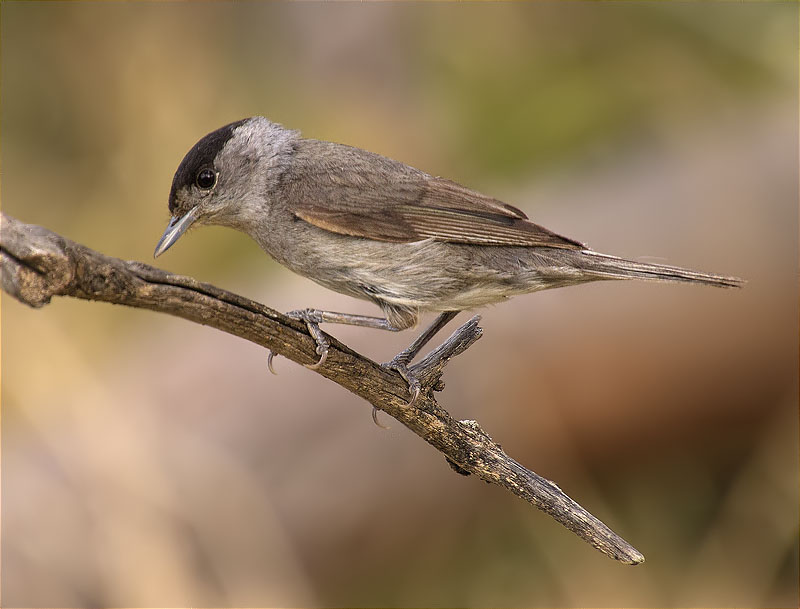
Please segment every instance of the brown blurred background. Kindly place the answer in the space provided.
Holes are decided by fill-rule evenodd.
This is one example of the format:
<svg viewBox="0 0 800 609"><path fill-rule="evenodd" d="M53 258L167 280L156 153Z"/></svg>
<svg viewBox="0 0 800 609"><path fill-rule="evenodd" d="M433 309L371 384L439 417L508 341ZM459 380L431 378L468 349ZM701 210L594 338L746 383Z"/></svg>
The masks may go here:
<svg viewBox="0 0 800 609"><path fill-rule="evenodd" d="M536 221L608 253L746 277L741 292L680 285L605 283L540 293L483 311L484 339L448 366L441 403L459 418L475 418L512 456L558 484L642 551L648 562L634 569L608 560L545 516L496 488L454 474L438 454L395 422L388 431L373 426L368 405L306 369L277 358L278 377L269 374L263 349L204 327L142 311L60 299L38 312L2 298L2 589L4 606L798 606L798 542L798 215L797 4L756 3L314 4L2 3L2 210L111 255L148 262L168 218L166 200L174 168L197 138L230 121L260 113L312 137L339 141L383 153L520 206ZM374 314L377 310L294 276L268 259L243 234L209 227L186 236L158 264L286 310L308 306ZM330 326L331 333L380 362L387 360L414 337Z"/></svg>

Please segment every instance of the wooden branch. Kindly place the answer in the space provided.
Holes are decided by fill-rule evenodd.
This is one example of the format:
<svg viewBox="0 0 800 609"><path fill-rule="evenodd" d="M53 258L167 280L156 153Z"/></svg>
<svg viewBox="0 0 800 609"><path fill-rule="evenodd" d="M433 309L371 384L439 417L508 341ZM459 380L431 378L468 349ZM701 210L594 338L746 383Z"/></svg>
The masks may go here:
<svg viewBox="0 0 800 609"><path fill-rule="evenodd" d="M54 296L69 296L82 299L108 302L158 311L210 326L258 344L300 364L316 363L315 342L309 335L304 323L290 318L261 304L185 276L175 275L142 263L108 257L38 226L25 224L0 212L0 258L3 290L31 307L42 307ZM437 403L432 393L442 388L441 375L446 362L472 345L481 335L477 315L458 329L445 343L412 368L422 380L422 391L415 407L407 407L409 397L406 382L394 371L388 370L332 338L327 361L316 372L347 389L397 420L442 453L457 473L477 475L482 480L499 485L545 512L606 555L630 565L644 562L642 554L570 498L554 483L525 468L506 454L475 421L457 421Z"/></svg>

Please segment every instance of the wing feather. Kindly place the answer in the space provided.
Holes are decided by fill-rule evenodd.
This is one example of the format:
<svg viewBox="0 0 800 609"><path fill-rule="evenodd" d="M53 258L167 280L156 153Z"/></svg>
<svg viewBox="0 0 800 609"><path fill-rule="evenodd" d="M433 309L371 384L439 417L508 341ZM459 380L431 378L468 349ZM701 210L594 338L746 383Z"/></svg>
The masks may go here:
<svg viewBox="0 0 800 609"><path fill-rule="evenodd" d="M307 156L305 168L290 190L293 210L296 216L318 227L335 233L393 242L409 242L431 239L460 244L548 247L571 249L585 249L582 243L556 234L528 220L526 215L519 209L445 179L433 177L403 164L369 152L336 144L305 140L307 149L297 155L298 165L303 168L304 152Z"/></svg>

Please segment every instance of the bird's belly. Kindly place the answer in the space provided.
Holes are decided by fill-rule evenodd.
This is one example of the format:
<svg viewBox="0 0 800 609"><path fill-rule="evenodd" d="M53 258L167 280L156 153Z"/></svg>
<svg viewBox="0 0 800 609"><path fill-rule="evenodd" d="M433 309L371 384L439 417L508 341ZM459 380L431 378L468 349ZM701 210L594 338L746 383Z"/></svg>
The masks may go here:
<svg viewBox="0 0 800 609"><path fill-rule="evenodd" d="M394 243L336 234L310 227L313 235L295 234L276 251L271 246L275 237L261 245L284 266L332 290L355 297L420 310L437 311L471 309L499 302L515 295L550 287L547 276L539 272L541 264L529 264L533 248L463 245L427 240L410 243Z"/></svg>

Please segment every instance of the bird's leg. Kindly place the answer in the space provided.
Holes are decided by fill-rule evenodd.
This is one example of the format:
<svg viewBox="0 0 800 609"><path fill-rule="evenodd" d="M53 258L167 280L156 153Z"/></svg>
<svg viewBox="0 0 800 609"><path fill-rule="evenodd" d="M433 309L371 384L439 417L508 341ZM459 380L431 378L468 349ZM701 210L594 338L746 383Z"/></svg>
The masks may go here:
<svg viewBox="0 0 800 609"><path fill-rule="evenodd" d="M398 331L402 329L392 326L390 322L384 318L371 316L343 313L313 309L302 309L287 313L287 316L317 324L322 323L334 323L358 326L391 331Z"/></svg>
<svg viewBox="0 0 800 609"><path fill-rule="evenodd" d="M325 334L319 327L319 323L335 323L365 327L396 332L405 329L394 325L386 318L311 309L302 309L288 312L287 316L304 321L310 334L317 343L316 352L320 357L318 363L305 365L311 369L317 369L325 363L330 345ZM457 315L460 311L447 311L440 314L428 328L414 340L410 346L396 355L391 361L382 365L389 369L396 370L407 383L411 397L408 405L412 407L418 398L421 390L421 383L411 371L408 366L421 349L448 323ZM275 354L270 350L267 363L271 372L275 373L272 363ZM373 420L376 414L373 410Z"/></svg>
<svg viewBox="0 0 800 609"><path fill-rule="evenodd" d="M408 366L421 349L448 323L460 312L458 311L447 311L440 314L428 328L414 340L410 346L396 355L392 360L384 365L387 368L395 370L399 373L408 384L411 395L411 399L408 405L412 407L418 398L421 390L421 383L411 371Z"/></svg>
<svg viewBox="0 0 800 609"><path fill-rule="evenodd" d="M317 363L305 365L311 369L317 369L325 363L330 345L325 334L319 327L319 323L335 323L365 327L390 331L397 331L404 329L393 326L387 319L377 317L311 309L302 309L286 313L288 317L304 321L310 334L317 344L316 353L321 357ZM275 354L270 350L267 363L271 372L275 373L272 363Z"/></svg>

